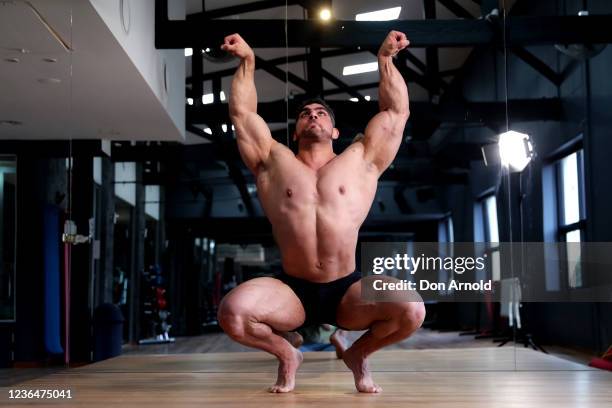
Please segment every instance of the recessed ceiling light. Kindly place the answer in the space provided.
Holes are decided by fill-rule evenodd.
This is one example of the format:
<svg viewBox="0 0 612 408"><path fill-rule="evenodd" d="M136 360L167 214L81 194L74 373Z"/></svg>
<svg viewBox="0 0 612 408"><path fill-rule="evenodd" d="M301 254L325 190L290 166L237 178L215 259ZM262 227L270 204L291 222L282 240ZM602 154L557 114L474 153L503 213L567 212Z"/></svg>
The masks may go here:
<svg viewBox="0 0 612 408"><path fill-rule="evenodd" d="M358 98L356 97L351 97L349 100L349 101L354 102L358 102Z"/></svg>
<svg viewBox="0 0 612 408"><path fill-rule="evenodd" d="M344 67L342 72L343 76L353 75L363 73L377 71L378 67L378 62L372 62L370 63L360 64L348 66Z"/></svg>
<svg viewBox="0 0 612 408"><path fill-rule="evenodd" d="M194 101L193 98L187 98L187 104L189 105L193 105Z"/></svg>
<svg viewBox="0 0 612 408"><path fill-rule="evenodd" d="M401 11L401 6L396 7L369 12L356 14L355 19L358 21L386 21L398 19Z"/></svg>
<svg viewBox="0 0 612 408"><path fill-rule="evenodd" d="M39 78L38 81L39 83L48 84L57 84L61 83L61 79L55 78Z"/></svg>
<svg viewBox="0 0 612 408"><path fill-rule="evenodd" d="M208 134L211 135L212 135L212 131L211 129L207 127L208 128L204 128L203 131Z"/></svg>
<svg viewBox="0 0 612 408"><path fill-rule="evenodd" d="M0 125L21 126L23 124L23 122L15 120L0 120Z"/></svg>
<svg viewBox="0 0 612 408"><path fill-rule="evenodd" d="M6 48L5 50L12 52L17 52L23 54L31 53L30 52L30 50L22 48Z"/></svg>
<svg viewBox="0 0 612 408"><path fill-rule="evenodd" d="M221 127L224 133L227 132L227 123L226 125L225 123L221 125Z"/></svg>
<svg viewBox="0 0 612 408"><path fill-rule="evenodd" d="M368 95L365 95L364 98L366 101L370 101L371 99L372 98Z"/></svg>

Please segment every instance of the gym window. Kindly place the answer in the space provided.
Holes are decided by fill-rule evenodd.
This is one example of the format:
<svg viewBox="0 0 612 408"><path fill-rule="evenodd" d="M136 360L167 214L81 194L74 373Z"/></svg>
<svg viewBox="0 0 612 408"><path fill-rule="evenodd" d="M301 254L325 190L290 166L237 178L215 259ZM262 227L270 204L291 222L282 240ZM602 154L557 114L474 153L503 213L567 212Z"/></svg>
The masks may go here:
<svg viewBox="0 0 612 408"><path fill-rule="evenodd" d="M557 199L557 241L568 243L564 254L568 285L572 288L583 287L583 279L580 258L580 245L571 243L579 243L584 241L584 232L586 220L584 197L584 157L583 150L579 149L558 160L555 164Z"/></svg>
<svg viewBox="0 0 612 408"><path fill-rule="evenodd" d="M501 270L500 255L498 222L497 209L497 202L495 194L487 194L477 201L474 208L474 219L475 233L474 242L486 242L486 253L490 260L488 263L492 281L499 281L501 277Z"/></svg>

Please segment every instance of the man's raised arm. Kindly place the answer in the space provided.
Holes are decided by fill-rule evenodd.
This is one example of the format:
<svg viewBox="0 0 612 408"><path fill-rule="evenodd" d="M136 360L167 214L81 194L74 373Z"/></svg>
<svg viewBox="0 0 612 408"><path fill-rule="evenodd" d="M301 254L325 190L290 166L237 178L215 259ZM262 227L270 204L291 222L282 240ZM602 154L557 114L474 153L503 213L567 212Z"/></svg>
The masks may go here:
<svg viewBox="0 0 612 408"><path fill-rule="evenodd" d="M257 113L257 95L254 81L255 57L253 51L240 35L233 34L226 37L221 48L240 59L240 64L233 78L229 103L229 111L231 120L235 127L240 154L247 167L256 175L261 164L267 160L272 146L275 142L266 123Z"/></svg>
<svg viewBox="0 0 612 408"><path fill-rule="evenodd" d="M378 52L378 62L380 75L379 94L379 104L380 112L369 121L363 141L364 147L364 156L367 161L373 163L381 174L393 161L401 144L404 128L409 115L409 104L407 87L403 78L393 63L392 58L401 50L407 47L409 43L404 33L391 31L385 39Z"/></svg>

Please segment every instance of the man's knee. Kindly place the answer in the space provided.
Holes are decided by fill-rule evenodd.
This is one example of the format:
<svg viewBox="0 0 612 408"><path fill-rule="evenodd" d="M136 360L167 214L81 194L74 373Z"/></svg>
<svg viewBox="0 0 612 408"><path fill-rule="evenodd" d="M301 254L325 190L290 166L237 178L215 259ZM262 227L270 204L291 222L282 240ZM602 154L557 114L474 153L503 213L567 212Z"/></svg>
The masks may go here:
<svg viewBox="0 0 612 408"><path fill-rule="evenodd" d="M238 305L232 304L232 302L222 302L219 308L217 316L218 320L220 326L227 335L236 340L239 340L245 337L246 331L246 323L249 319L249 317L246 310Z"/></svg>
<svg viewBox="0 0 612 408"><path fill-rule="evenodd" d="M398 312L398 319L400 330L409 334L415 331L420 328L425 318L425 307L423 302L407 302L403 303Z"/></svg>

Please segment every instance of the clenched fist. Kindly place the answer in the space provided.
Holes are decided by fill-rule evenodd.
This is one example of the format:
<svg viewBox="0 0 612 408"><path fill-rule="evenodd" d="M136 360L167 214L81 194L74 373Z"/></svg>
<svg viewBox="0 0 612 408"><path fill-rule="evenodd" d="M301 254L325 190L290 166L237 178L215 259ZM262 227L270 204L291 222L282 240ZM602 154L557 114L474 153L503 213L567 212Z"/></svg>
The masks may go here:
<svg viewBox="0 0 612 408"><path fill-rule="evenodd" d="M241 59L254 58L254 53L250 46L246 42L238 33L232 34L224 38L224 42L221 46L221 49Z"/></svg>
<svg viewBox="0 0 612 408"><path fill-rule="evenodd" d="M389 33L383 42L378 52L378 57L391 57L396 55L400 51L405 48L409 45L409 41L404 33L397 31L390 31Z"/></svg>

